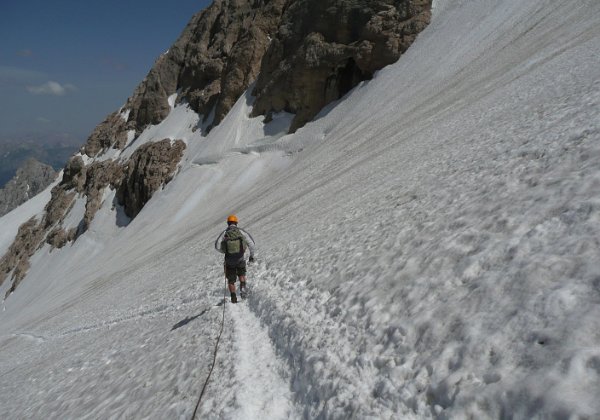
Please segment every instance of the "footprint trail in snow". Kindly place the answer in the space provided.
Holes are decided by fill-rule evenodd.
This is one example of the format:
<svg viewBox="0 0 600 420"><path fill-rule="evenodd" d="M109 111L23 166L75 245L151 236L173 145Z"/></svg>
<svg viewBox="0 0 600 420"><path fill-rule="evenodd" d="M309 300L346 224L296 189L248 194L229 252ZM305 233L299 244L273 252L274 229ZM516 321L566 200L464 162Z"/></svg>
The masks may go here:
<svg viewBox="0 0 600 420"><path fill-rule="evenodd" d="M300 417L294 405L292 392L286 374L286 366L276 355L270 338L266 330L261 326L259 321L249 309L246 302L228 306L229 316L233 318L234 341L230 346L231 358L235 366L235 379L237 386L235 392L235 400L236 410L231 418L258 419L262 418L277 419L291 419Z"/></svg>

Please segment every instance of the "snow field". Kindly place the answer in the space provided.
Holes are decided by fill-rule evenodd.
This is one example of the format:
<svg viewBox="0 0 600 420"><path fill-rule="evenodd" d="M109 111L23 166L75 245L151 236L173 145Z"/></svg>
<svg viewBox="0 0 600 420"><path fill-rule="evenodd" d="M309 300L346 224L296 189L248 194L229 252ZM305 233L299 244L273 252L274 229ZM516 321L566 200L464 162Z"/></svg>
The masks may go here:
<svg viewBox="0 0 600 420"><path fill-rule="evenodd" d="M3 373L11 366L22 373L13 381L3 384L2 418L107 418L136 417L190 418L200 387L208 373L208 357L218 330L221 312L215 305L222 290L216 287L202 292L202 282L187 278L188 286L185 290L174 289L172 284L162 284L164 275L159 264L148 267L153 274L143 280L136 276L147 274L144 270L126 278L125 282L113 279L99 282L77 298L85 310L73 305L66 305L49 312L44 319L34 321L35 329L44 333L38 341L14 336L9 342L2 336L6 355L16 348L20 349L18 361L4 358L1 364ZM142 302L134 297L148 292L146 287L153 287L140 307L129 307L125 302ZM22 395L23 389L29 390L26 396ZM113 290L106 283L113 283ZM109 290L110 296L102 296Z"/></svg>
<svg viewBox="0 0 600 420"><path fill-rule="evenodd" d="M599 257L598 166L598 73L593 57L599 52L598 31L585 19L561 45L551 44L540 53L538 68L516 68L517 78L500 72L486 80L485 90L463 91L474 99L454 108L441 108L435 119L417 120L418 126L395 118L372 117L378 121L368 123L354 113L351 125L325 129L338 135L310 152L314 158L299 161L289 169L317 181L289 195L280 211L266 216L250 207L246 209L259 232L286 232L284 243L274 235L263 250L269 257L262 296L256 311L270 326L271 336L292 367L294 388L309 418L382 417L404 416L454 418L458 417L495 418L509 412L520 418L576 413L583 417L597 415L598 370L594 368L600 348L597 330ZM396 67L410 66L411 54L428 45L425 33ZM372 93L385 103L384 90L371 89L355 103L362 105ZM480 58L495 72L494 49ZM293 190L292 181L277 184L283 196ZM353 94L334 111L350 111ZM544 17L556 21L561 8L556 7ZM394 80L386 74L368 85ZM260 197L266 202L285 201L268 195ZM486 72L467 75L481 78ZM349 138L369 140L362 144ZM481 26L492 33L494 26Z"/></svg>

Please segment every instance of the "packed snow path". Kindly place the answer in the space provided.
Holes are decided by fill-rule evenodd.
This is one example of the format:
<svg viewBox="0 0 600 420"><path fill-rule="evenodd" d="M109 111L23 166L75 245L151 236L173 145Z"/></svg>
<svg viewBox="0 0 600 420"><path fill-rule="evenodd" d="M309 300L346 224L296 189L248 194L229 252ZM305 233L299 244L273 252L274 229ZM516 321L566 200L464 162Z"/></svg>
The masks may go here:
<svg viewBox="0 0 600 420"><path fill-rule="evenodd" d="M232 305L231 315L234 321L236 342L234 344L232 358L235 368L235 376L238 382L238 389L235 393L239 408L232 418L239 419L257 419L261 418L276 419L299 418L292 403L293 396L290 387L289 380L291 375L287 372L286 367L276 355L271 341L266 330L262 327L255 315L251 313L246 305L242 304Z"/></svg>
<svg viewBox="0 0 600 420"><path fill-rule="evenodd" d="M19 359L6 358L0 361L0 374L14 379L5 383L2 395L5 401L0 408L0 418L78 418L85 419L108 418L173 418L189 420L211 365L213 351L222 320L224 282L221 263L217 258L206 271L206 278L198 277L198 268L191 262L194 250L187 249L177 259L186 261L189 267L178 274L188 274L187 288L175 288L169 283L156 283L150 304L135 308L104 308L104 316L97 316L107 283L99 282L83 292L78 298L93 310L83 313L72 307L64 306L53 312L45 321L49 323L45 335L24 331L0 337L0 349L8 353L15 348L20 348ZM250 302L259 298L252 296L236 305L230 304L228 293L225 308L225 323L217 354L216 364L195 418L250 419L288 419L301 418L293 402L288 366L277 356L267 331L250 309ZM147 269L128 279L133 280L150 272L156 273L147 280L164 278L163 264L160 260ZM12 404L23 389L35 390L26 404ZM72 319L69 329L56 329L52 324L52 318ZM84 350L89 347L98 348L98 352L91 356ZM39 366L51 366L50 370L40 370ZM135 285L129 284L131 292L135 293ZM54 393L58 384L60 392Z"/></svg>
<svg viewBox="0 0 600 420"><path fill-rule="evenodd" d="M300 418L294 405L289 381L291 376L286 365L276 354L271 340L266 330L249 308L247 300L242 300L237 304L231 304L228 296L226 306L226 332L222 338L217 356L217 367L208 385L211 390L208 394L213 396L204 400L199 408L197 418L256 419L264 418L273 419L289 419Z"/></svg>

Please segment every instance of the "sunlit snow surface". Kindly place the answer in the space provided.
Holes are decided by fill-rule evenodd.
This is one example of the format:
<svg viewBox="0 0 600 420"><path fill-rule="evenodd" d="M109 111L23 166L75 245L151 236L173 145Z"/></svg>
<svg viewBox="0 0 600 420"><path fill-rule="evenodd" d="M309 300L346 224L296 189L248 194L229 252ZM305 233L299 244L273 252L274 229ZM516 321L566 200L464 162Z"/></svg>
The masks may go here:
<svg viewBox="0 0 600 420"><path fill-rule="evenodd" d="M224 288L221 259L212 246L227 214L235 212L257 241L259 263L249 268L250 297L235 308L228 303L216 366L199 410L201 418L595 418L600 416L600 109L600 2L516 1L437 1L434 20L397 64L387 67L294 135L282 135L289 116L283 115L270 126L248 117L253 98L242 96L225 121L206 137L188 127L200 121L179 103L169 118L131 143L184 137L189 147L177 176L124 228L110 192L90 229L74 245L50 252L46 246L33 257L29 275L7 300L0 321L0 418L190 418L208 372L220 323Z"/></svg>

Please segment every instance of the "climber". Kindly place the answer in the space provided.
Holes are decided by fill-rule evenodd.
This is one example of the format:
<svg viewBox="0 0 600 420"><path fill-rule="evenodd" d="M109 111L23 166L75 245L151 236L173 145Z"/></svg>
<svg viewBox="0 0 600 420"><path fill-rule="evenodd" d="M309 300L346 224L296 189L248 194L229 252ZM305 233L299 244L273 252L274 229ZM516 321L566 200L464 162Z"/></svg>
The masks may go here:
<svg viewBox="0 0 600 420"><path fill-rule="evenodd" d="M227 219L228 228L220 234L215 242L215 249L225 255L224 269L228 284L232 303L237 303L236 289L235 284L238 277L240 281L240 294L243 299L246 295L246 263L244 255L247 248L249 251L249 263L254 262L254 250L255 244L253 238L245 231L237 226L238 222L238 218L234 215L230 215Z"/></svg>

